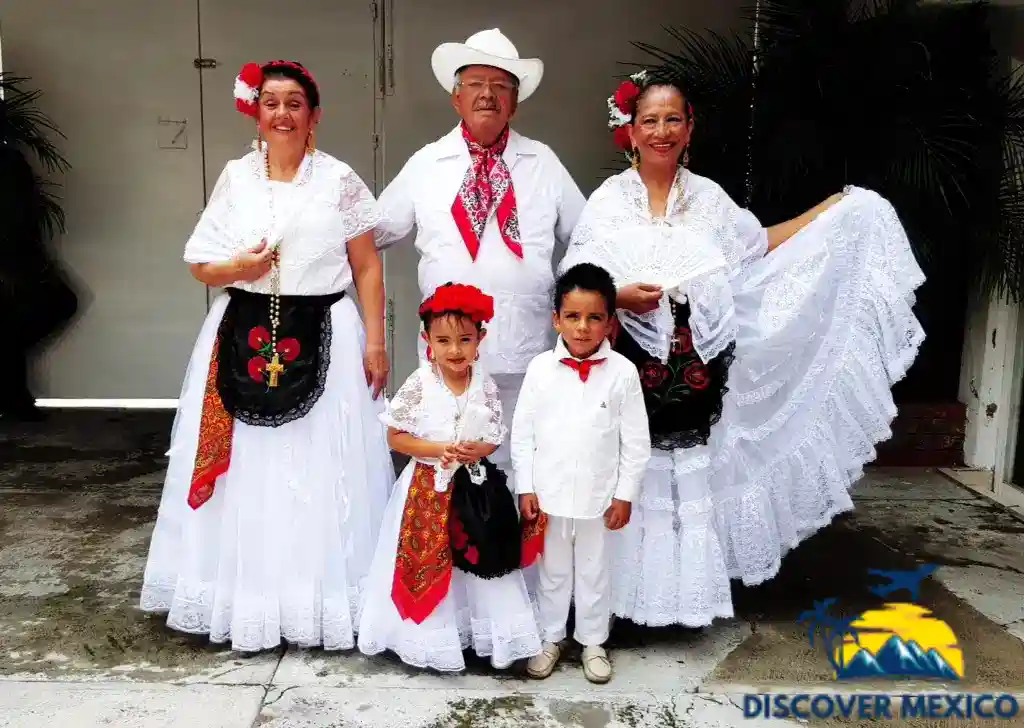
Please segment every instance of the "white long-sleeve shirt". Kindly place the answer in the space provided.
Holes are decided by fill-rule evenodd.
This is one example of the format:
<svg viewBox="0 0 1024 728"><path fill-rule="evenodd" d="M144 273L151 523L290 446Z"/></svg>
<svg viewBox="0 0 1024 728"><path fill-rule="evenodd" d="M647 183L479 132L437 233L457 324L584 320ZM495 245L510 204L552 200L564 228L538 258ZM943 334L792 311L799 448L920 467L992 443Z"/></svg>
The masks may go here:
<svg viewBox="0 0 1024 728"><path fill-rule="evenodd" d="M605 359L593 367L586 382L582 382L577 371L561 361L571 357L560 338L554 349L535 358L528 367L513 418L511 438L511 455L519 494L535 493L543 511L549 515L568 518L594 518L602 516L613 498L633 502L638 496L641 480L651 454L649 426L638 371L629 360L612 350L606 341L590 359Z"/></svg>
<svg viewBox="0 0 1024 728"><path fill-rule="evenodd" d="M421 297L430 296L437 287L449 281L474 285L494 298L495 318L488 324L488 334L481 347L481 359L492 374L521 374L535 356L553 345L550 321L556 242L566 246L586 200L562 163L547 145L511 131L503 157L511 172L516 200L523 258L519 259L505 245L493 212L482 234L477 259L471 257L455 223L451 210L470 164L470 154L459 126L415 153L381 194L379 200L384 220L376 227L375 240L381 249L408 238L415 228L415 246L419 255L418 278ZM424 356L425 344L420 341L420 357Z"/></svg>

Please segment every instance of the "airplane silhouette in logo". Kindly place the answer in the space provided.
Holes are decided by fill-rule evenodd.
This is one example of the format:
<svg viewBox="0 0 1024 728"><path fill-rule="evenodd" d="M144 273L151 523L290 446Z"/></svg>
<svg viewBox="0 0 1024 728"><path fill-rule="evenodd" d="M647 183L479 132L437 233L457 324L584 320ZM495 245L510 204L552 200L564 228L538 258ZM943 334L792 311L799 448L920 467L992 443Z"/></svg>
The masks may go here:
<svg viewBox="0 0 1024 728"><path fill-rule="evenodd" d="M936 565L926 564L910 571L890 571L875 569L869 569L869 574L882 577L888 580L890 584L878 585L869 587L870 591L875 595L885 598L897 591L904 590L909 591L912 602L918 599L920 584L938 568Z"/></svg>

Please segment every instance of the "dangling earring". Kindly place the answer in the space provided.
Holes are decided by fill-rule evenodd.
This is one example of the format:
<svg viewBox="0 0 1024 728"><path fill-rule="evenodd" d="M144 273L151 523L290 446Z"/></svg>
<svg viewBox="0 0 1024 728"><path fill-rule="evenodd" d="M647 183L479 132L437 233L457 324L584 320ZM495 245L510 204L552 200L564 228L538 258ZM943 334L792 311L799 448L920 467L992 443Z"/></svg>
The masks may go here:
<svg viewBox="0 0 1024 728"><path fill-rule="evenodd" d="M259 152L263 152L263 142L260 130L259 131L259 126L257 123L256 130L256 135L251 144L252 149Z"/></svg>
<svg viewBox="0 0 1024 728"><path fill-rule="evenodd" d="M637 147L633 147L631 155L632 161L631 163L634 170L638 170L640 165L640 159Z"/></svg>
<svg viewBox="0 0 1024 728"><path fill-rule="evenodd" d="M306 145L306 149L309 154L313 154L316 150L315 135L315 131L311 129L307 137Z"/></svg>
<svg viewBox="0 0 1024 728"><path fill-rule="evenodd" d="M433 360L432 347L428 345L426 349L426 357L429 362L433 362Z"/></svg>
<svg viewBox="0 0 1024 728"><path fill-rule="evenodd" d="M689 163L689 143L684 150L682 164L684 167L688 167Z"/></svg>

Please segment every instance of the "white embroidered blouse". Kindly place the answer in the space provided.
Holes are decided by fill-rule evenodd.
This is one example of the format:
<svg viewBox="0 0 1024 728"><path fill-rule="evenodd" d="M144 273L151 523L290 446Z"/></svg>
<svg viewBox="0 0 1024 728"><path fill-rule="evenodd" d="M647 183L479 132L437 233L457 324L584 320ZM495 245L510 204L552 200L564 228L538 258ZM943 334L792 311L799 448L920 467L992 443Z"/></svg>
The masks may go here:
<svg viewBox="0 0 1024 728"><path fill-rule="evenodd" d="M733 287L752 263L762 258L767 250L767 233L753 214L737 205L716 182L680 168L670 194L664 218L652 214L647 189L636 170L629 169L606 180L590 197L573 234L568 252L559 267L559 273L578 263L590 262L608 269L619 287L635 283L661 284L666 292L659 309L643 316L620 310L619 315L624 327L651 355L666 360L673 326L668 297L690 304L694 348L706 363L736 339L739 325L734 314Z"/></svg>
<svg viewBox="0 0 1024 728"><path fill-rule="evenodd" d="M227 261L240 252L254 247L265 237L270 244L280 244L280 294L285 295L324 295L344 291L354 282L347 252L347 242L374 228L381 218L380 209L370 190L350 166L321 151L306 156L294 181L289 183L267 180L264 154L254 151L239 159L228 162L217 181L209 202L185 248L184 260L189 264ZM231 285L253 292L270 293L270 275L251 283L238 282Z"/></svg>
<svg viewBox="0 0 1024 728"><path fill-rule="evenodd" d="M430 363L421 363L397 391L380 418L385 425L423 440L436 442L479 441L498 446L503 442L507 432L502 419L502 407L495 381L478 366L474 368L470 385L462 397L454 395ZM454 469L440 472L435 486L439 490L444 490L445 483L454 473ZM438 466L438 460L424 458L423 463Z"/></svg>

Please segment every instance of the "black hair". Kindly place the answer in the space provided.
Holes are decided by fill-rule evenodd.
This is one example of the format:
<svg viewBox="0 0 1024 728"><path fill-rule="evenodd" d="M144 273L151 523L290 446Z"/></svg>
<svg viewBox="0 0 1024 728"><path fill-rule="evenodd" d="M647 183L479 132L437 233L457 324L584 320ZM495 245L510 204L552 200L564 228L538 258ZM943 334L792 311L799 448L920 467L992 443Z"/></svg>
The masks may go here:
<svg viewBox="0 0 1024 728"><path fill-rule="evenodd" d="M308 70L300 63L296 61L273 61L263 65L264 80L275 79L288 79L297 82L303 89L312 109L320 108L320 94L317 86Z"/></svg>
<svg viewBox="0 0 1024 728"><path fill-rule="evenodd" d="M608 315L613 316L616 309L617 290L612 276L602 267L589 263L581 263L570 268L559 277L555 284L554 297L554 309L556 313L560 313L566 296L574 290L596 293L605 300Z"/></svg>
<svg viewBox="0 0 1024 728"><path fill-rule="evenodd" d="M684 102L684 112L687 121L693 121L693 110L688 93L684 85L678 77L666 71L655 69L646 73L646 77L639 83L640 93L636 99L633 108L630 123L635 123L637 110L641 101L652 89L660 87L670 87L678 91Z"/></svg>

